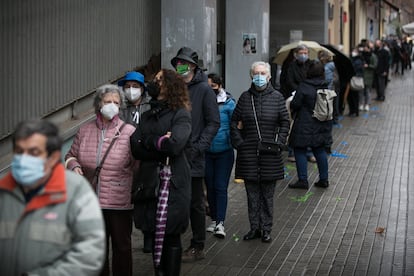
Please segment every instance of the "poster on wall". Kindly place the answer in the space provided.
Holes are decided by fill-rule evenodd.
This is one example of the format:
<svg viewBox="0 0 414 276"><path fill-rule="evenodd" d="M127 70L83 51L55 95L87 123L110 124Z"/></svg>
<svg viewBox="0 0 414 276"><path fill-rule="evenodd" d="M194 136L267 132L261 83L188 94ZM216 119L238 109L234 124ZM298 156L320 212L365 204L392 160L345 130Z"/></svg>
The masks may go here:
<svg viewBox="0 0 414 276"><path fill-rule="evenodd" d="M301 30L290 30L290 38L289 43L297 42L302 40L303 35L303 31Z"/></svg>
<svg viewBox="0 0 414 276"><path fill-rule="evenodd" d="M247 55L256 54L256 48L257 34L255 33L243 33L242 36L243 44L242 49L242 53L243 55Z"/></svg>

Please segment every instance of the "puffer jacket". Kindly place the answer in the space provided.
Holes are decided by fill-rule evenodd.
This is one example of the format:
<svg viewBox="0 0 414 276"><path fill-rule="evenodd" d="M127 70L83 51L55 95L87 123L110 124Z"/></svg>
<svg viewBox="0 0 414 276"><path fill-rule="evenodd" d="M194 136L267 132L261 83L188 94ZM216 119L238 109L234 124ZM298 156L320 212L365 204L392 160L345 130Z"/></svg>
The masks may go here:
<svg viewBox="0 0 414 276"><path fill-rule="evenodd" d="M301 148L310 147L329 147L332 143L332 127L333 121L320 121L312 117L317 95L316 92L318 88L327 89L327 85L324 78L314 78L312 79L307 79L301 83L298 87L290 105L293 116L295 119L289 138L289 145L294 148L297 147Z"/></svg>
<svg viewBox="0 0 414 276"><path fill-rule="evenodd" d="M274 181L284 178L284 169L282 156L280 152L273 154L258 154L258 148L259 138L254 115L251 97L253 96L261 136L264 141L274 141L278 130L278 143L285 144L289 129L289 118L283 95L277 91L269 84L265 90L260 92L255 89L254 85L247 91L242 93L238 101L231 120L231 138L233 146L237 149L237 155L235 173L235 177L256 182L265 181ZM238 126L240 121L242 125L241 129Z"/></svg>
<svg viewBox="0 0 414 276"><path fill-rule="evenodd" d="M105 230L101 210L96 197L85 178L64 169L63 164L58 164L54 169L52 175L42 190L27 203L21 189L16 183L11 174L6 175L0 182L0 275L21 276L24 272L28 275L99 275L104 261L105 253Z"/></svg>
<svg viewBox="0 0 414 276"><path fill-rule="evenodd" d="M117 116L106 127L98 115L96 120L86 124L81 127L76 135L72 145L65 158L67 161L67 168L72 170L77 166L81 167L86 178L92 183L95 169L104 155L112 140L117 137L115 142L108 155L104 163L99 176L99 182L95 188L102 209L116 209L121 210L132 209L131 198L131 192L133 169L136 169L136 162L131 153L129 139L136 128L127 123L119 134L119 129L125 123Z"/></svg>
<svg viewBox="0 0 414 276"><path fill-rule="evenodd" d="M220 127L218 131L211 144L210 148L207 152L216 153L223 152L232 149L231 141L230 136L230 123L233 111L235 107L235 100L228 94L227 94L223 89L219 92L224 94L222 102L218 102L220 117ZM217 98L219 98L219 94Z"/></svg>

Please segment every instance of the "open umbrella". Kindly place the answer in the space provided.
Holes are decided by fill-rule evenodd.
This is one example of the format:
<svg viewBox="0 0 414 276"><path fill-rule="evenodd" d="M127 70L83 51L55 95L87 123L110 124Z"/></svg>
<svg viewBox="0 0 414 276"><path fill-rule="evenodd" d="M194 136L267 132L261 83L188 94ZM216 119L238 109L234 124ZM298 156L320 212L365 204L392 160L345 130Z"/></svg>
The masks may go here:
<svg viewBox="0 0 414 276"><path fill-rule="evenodd" d="M340 81L343 81L348 82L355 74L355 73L352 62L351 62L350 58L337 49L335 46L328 44L320 44L323 46L333 52L335 55L333 58L334 63L339 75Z"/></svg>
<svg viewBox="0 0 414 276"><path fill-rule="evenodd" d="M333 58L334 63L338 73L340 85L340 91L338 91L339 109L340 113L342 114L345 108L346 99L347 99L349 91L349 87L348 83L349 83L351 78L355 75L355 71L352 62L349 57L344 54L332 45L328 44L321 44L325 47L332 51L335 55Z"/></svg>
<svg viewBox="0 0 414 276"><path fill-rule="evenodd" d="M275 58L272 63L276 63L280 65L281 65L288 55L291 50L297 48L297 46L301 45L305 45L309 50L309 58L311 59L315 59L317 58L317 54L320 50L324 50L328 52L331 56L334 56L334 53L328 49L324 47L317 42L313 41L298 41L283 46L277 53Z"/></svg>
<svg viewBox="0 0 414 276"><path fill-rule="evenodd" d="M408 24L402 26L403 31L408 34L414 34L414 22L412 22Z"/></svg>
<svg viewBox="0 0 414 276"><path fill-rule="evenodd" d="M160 171L160 181L161 179L159 194L158 199L156 216L155 235L154 247L153 262L155 268L159 267L162 253L164 239L167 221L168 201L170 180L172 175L171 168L169 164L169 158L167 157L166 163Z"/></svg>

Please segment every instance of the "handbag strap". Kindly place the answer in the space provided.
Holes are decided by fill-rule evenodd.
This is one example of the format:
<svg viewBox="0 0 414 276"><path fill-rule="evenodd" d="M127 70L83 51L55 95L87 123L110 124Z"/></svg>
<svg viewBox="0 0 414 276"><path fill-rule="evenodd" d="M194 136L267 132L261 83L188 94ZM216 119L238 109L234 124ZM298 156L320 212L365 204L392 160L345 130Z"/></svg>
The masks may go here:
<svg viewBox="0 0 414 276"><path fill-rule="evenodd" d="M96 167L95 172L95 176L98 176L103 166L103 164L107 157L117 138L117 136L116 136L112 139L111 143L105 153L98 166ZM122 130L126 124L127 123L123 123L119 129L118 132L121 133L122 131Z"/></svg>
<svg viewBox="0 0 414 276"><path fill-rule="evenodd" d="M258 123L257 117L256 110L254 102L253 95L251 95L252 108L253 110L255 121L257 131L260 142L262 139L260 129Z"/></svg>
<svg viewBox="0 0 414 276"><path fill-rule="evenodd" d="M256 112L256 108L255 107L253 95L251 95L252 108L253 110L255 121L257 131L259 138L260 141L262 141L262 138L259 126ZM280 128L278 127L277 126L275 138L275 142L277 142L278 141L279 131Z"/></svg>

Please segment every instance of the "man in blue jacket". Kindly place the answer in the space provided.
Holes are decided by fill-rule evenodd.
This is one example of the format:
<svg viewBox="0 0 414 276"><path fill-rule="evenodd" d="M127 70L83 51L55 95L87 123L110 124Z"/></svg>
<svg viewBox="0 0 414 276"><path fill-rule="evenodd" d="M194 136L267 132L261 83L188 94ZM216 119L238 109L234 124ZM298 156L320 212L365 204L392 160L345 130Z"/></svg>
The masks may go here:
<svg viewBox="0 0 414 276"><path fill-rule="evenodd" d="M204 249L204 244L206 236L205 231L206 227L203 185L203 179L205 171L205 153L208 149L220 126L220 118L215 93L208 84L208 78L198 66L198 54L192 49L188 47L182 47L177 53L176 57L171 60L171 64L182 77L187 84L192 106L191 117L192 115L192 132L190 160L192 173L192 191L190 213L190 217L193 236L190 245L183 253L182 258L183 262L191 262L205 258Z"/></svg>

